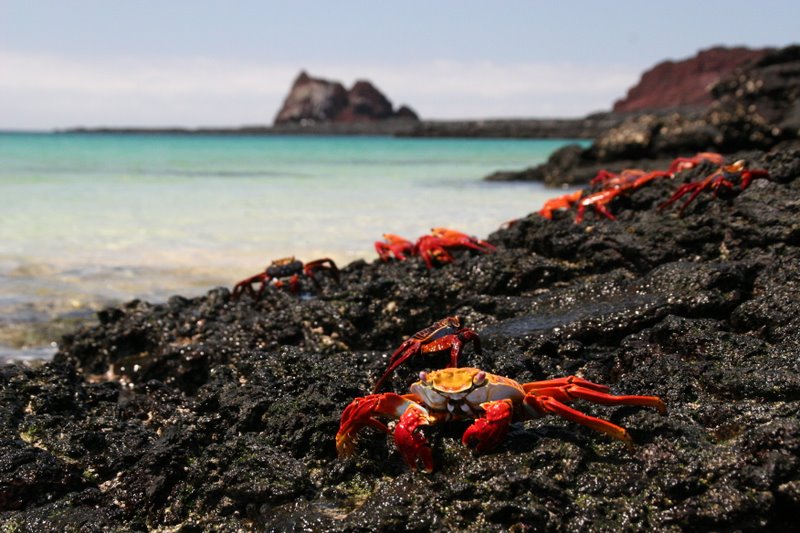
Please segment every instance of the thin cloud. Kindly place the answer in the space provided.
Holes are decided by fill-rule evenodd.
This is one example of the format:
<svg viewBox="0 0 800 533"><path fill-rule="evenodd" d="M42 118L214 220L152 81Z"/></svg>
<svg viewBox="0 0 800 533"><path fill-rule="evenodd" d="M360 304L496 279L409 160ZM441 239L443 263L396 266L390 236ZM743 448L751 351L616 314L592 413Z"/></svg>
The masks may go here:
<svg viewBox="0 0 800 533"><path fill-rule="evenodd" d="M561 116L575 116L610 107L638 79L638 72L622 66L596 66L565 63L517 63L503 64L485 61L455 61L435 60L421 63L384 65L351 63L316 65L257 64L210 58L167 58L151 61L125 57L114 60L79 60L60 56L0 50L0 128L56 128L82 125L137 126L179 125L183 126L261 124L270 124L300 67L314 75L341 80L348 86L357 79L371 79L394 103L412 105L424 118L459 118Z"/></svg>

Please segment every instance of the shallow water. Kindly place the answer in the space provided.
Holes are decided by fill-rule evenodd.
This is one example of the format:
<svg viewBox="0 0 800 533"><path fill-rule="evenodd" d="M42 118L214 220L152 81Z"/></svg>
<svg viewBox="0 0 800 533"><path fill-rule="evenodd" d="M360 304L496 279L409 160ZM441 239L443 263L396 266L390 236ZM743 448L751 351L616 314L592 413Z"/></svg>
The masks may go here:
<svg viewBox="0 0 800 533"><path fill-rule="evenodd" d="M92 310L133 298L162 301L174 293L197 295L216 285L230 286L243 277L257 272L271 259L292 255L304 260L327 256L342 264L361 258L374 259L373 243L386 231L413 239L435 226L449 226L479 236L486 236L505 221L537 210L546 199L560 193L537 184L486 183L481 178L498 169L518 169L543 162L551 152L569 141L543 140L398 139L387 137L286 137L0 134L0 358L38 356L52 352L59 335L92 315Z"/></svg>

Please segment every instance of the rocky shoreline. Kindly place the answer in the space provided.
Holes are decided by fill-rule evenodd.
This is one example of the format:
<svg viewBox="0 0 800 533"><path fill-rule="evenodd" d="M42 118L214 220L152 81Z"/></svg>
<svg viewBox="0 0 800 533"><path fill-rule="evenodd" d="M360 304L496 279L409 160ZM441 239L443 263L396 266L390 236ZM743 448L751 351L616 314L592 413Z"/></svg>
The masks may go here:
<svg viewBox="0 0 800 533"><path fill-rule="evenodd" d="M593 139L608 129L618 125L632 115L628 113L599 113L584 118L542 119L440 120L414 120L403 118L391 118L378 121L343 122L314 122L245 126L234 128L112 128L108 127L92 128L85 127L60 130L56 133L69 134L126 134L149 135L230 135L253 136L290 135L373 135L407 137L482 138L543 138L566 139Z"/></svg>
<svg viewBox="0 0 800 533"><path fill-rule="evenodd" d="M800 44L777 50L765 50L754 52L757 58L719 80L709 91L710 107L652 111L645 110L630 114L598 135L591 146L584 148L577 145L568 146L554 153L545 164L521 170L506 170L487 176L486 180L503 181L541 181L552 186L587 184L601 169L618 172L626 168L640 168L646 170L662 168L675 156L685 156L690 152L712 152L731 154L744 149L783 150L800 146Z"/></svg>
<svg viewBox="0 0 800 533"><path fill-rule="evenodd" d="M552 221L533 213L488 238L499 250L488 255L460 254L455 263L428 271L420 261L355 263L343 267L339 286L323 276L320 292L301 297L270 289L261 300L233 299L225 287L191 300L176 296L160 306L136 301L98 313L100 324L65 337L53 363L0 366L0 529L27 531L234 531L245 529L288 531L450 530L469 531L568 531L787 530L800 503L800 282L800 150L736 152L770 173L740 193L701 194L680 217L675 210L657 210L680 184L701 178L711 170L707 163L621 197L612 204L617 222L587 214L583 224L574 224L574 212L556 212ZM578 404L580 409L628 428L637 445L632 448L554 416L514 426L507 440L491 453L475 456L459 442L464 424L441 425L428 432L438 469L430 475L409 471L386 436L365 430L354 458L337 459L334 440L343 407L368 391L386 366L388 353L406 337L442 317L457 314L482 337L483 355L466 349L463 362L522 382L574 374L611 386L615 394L658 394L669 407L666 416L649 409ZM403 392L420 370L444 365L444 358L422 357L396 372L389 387Z"/></svg>

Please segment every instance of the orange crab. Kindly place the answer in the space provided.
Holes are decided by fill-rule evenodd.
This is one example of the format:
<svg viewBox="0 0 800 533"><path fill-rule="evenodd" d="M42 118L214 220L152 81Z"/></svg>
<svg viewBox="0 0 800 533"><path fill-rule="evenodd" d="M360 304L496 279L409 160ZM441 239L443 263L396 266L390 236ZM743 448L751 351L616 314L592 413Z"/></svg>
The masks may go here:
<svg viewBox="0 0 800 533"><path fill-rule="evenodd" d="M579 190L572 193L568 193L562 196L548 200L545 203L538 214L551 221L553 216L553 211L570 208L581 199L584 190Z"/></svg>
<svg viewBox="0 0 800 533"><path fill-rule="evenodd" d="M723 165L725 157L718 153L710 152L701 152L692 157L678 157L672 161L668 170L671 175L681 171L691 169L706 161L716 165Z"/></svg>
<svg viewBox="0 0 800 533"><path fill-rule="evenodd" d="M265 271L242 280L234 286L232 293L234 299L240 298L242 294L246 293L254 299L259 299L268 285L280 288L287 286L290 292L295 293L300 291L300 282L301 276L309 278L315 286L319 288L319 283L315 278L315 272L322 270L326 271L338 284L339 280L339 271L335 263L330 258L322 258L305 264L293 257L288 257L274 260L266 267ZM260 284L258 289L253 288L256 284Z"/></svg>
<svg viewBox="0 0 800 533"><path fill-rule="evenodd" d="M660 211L671 205L686 194L691 193L689 197L683 204L679 210L680 215L696 197L706 190L712 190L714 198L722 188L733 189L735 185L734 181L738 180L740 191L746 189L753 178L763 178L768 177L768 171L764 169L749 169L747 160L739 160L729 165L722 166L700 181L684 184L666 201L659 206Z"/></svg>
<svg viewBox="0 0 800 533"><path fill-rule="evenodd" d="M575 223L582 222L586 207L593 207L596 213L602 215L611 220L617 219L607 207L618 195L634 191L656 179L664 177L672 177L671 173L664 171L652 171L648 172L638 169L626 169L617 174L602 170L598 174L592 181L604 184L604 188L599 191L584 196L577 202L578 206Z"/></svg>
<svg viewBox="0 0 800 533"><path fill-rule="evenodd" d="M487 242L461 232L447 228L440 227L431 229L431 234L420 237L415 245L415 254L421 256L427 267L432 269L434 261L441 263L451 263L454 259L449 249L458 248L468 248L483 253L490 253L496 250L495 246Z"/></svg>
<svg viewBox="0 0 800 533"><path fill-rule="evenodd" d="M635 405L653 407L662 413L666 412L665 404L657 396L616 396L608 393L609 388L574 376L522 384L505 377L492 374L476 368L449 368L428 372L421 372L419 381L411 385L409 394L400 395L393 393L374 394L353 400L344 410L336 437L336 446L339 457L354 455L356 436L363 428L369 426L386 433L392 433L399 453L410 468L416 469L419 463L428 474L434 469L431 450L420 428L452 420L474 420L463 435L462 442L480 454L497 446L507 434L511 422L555 414L577 423L607 434L632 446L633 442L626 429L608 421L590 416L567 405L578 398L605 405ZM377 417L383 417L398 420L393 431Z"/></svg>
<svg viewBox="0 0 800 533"><path fill-rule="evenodd" d="M394 234L387 233L383 234L384 242L377 241L373 244L381 260L386 261L390 260L392 255L398 260L405 260L407 255L414 255L414 243Z"/></svg>
<svg viewBox="0 0 800 533"><path fill-rule="evenodd" d="M375 385L373 392L377 392L387 377L404 362L413 356L423 353L427 354L441 351L450 350L450 367L456 367L465 342L472 342L477 354L482 354L479 336L473 330L461 326L461 321L459 317L451 316L435 322L430 326L421 330L405 341L393 352L388 368Z"/></svg>

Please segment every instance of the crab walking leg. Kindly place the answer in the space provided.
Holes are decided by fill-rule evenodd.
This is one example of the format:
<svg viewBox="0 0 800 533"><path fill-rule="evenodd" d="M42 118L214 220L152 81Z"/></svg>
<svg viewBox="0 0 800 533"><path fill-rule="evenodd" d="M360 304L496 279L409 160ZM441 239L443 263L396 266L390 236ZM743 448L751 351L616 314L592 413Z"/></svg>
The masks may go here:
<svg viewBox="0 0 800 533"><path fill-rule="evenodd" d="M417 353L419 353L419 347L414 348L410 348L405 351L398 357L393 356L390 365L376 383L373 389L373 393L376 393L381 387L383 383L390 374L406 360Z"/></svg>
<svg viewBox="0 0 800 533"><path fill-rule="evenodd" d="M358 433L365 427L372 427L387 434L391 432L384 423L374 417L381 416L398 420L411 406L422 408L418 403L419 398L413 394L403 395L392 393L374 394L354 399L344 410L341 417L340 426L336 436L336 444L337 452L340 457L352 455L355 451L355 440Z"/></svg>
<svg viewBox="0 0 800 533"><path fill-rule="evenodd" d="M473 330L465 329L455 334L447 335L429 344L422 346L421 353L429 353L447 350L450 347L450 362L447 368L454 368L458 367L458 359L463 349L464 343L472 341L474 345L475 352L480 356L482 352L479 336Z"/></svg>
<svg viewBox="0 0 800 533"><path fill-rule="evenodd" d="M667 412L667 408L658 396L636 396L632 395L618 396L607 393L610 389L606 386L583 379L576 376L571 376L564 378L552 379L544 381L536 381L521 385L526 393L542 397L548 396L566 404L578 399L586 400L603 405L639 405L655 408L658 412L663 414Z"/></svg>
<svg viewBox="0 0 800 533"><path fill-rule="evenodd" d="M647 406L655 408L662 414L666 412L666 407L660 398L653 396L636 396L632 395L616 396L607 393L608 387L570 376L561 380L550 380L556 383L563 381L564 385L548 386L546 382L536 382L523 385L527 393L523 401L530 414L534 415L546 413L556 414L569 420L607 434L614 438L624 441L630 446L634 443L625 429L608 421L587 415L566 405L576 399L583 399L596 403L606 405L632 405Z"/></svg>
<svg viewBox="0 0 800 533"><path fill-rule="evenodd" d="M467 446L473 447L476 452L481 453L493 449L504 439L508 431L513 415L513 402L509 399L500 400L482 403L481 407L486 414L482 417L477 419L466 430L462 438L462 443Z"/></svg>
<svg viewBox="0 0 800 533"><path fill-rule="evenodd" d="M265 273L261 273L252 276L236 284L232 292L232 298L235 300L240 298L244 292L254 299L259 299L263 293L263 292L271 277ZM261 285L257 292L252 286L257 283L261 283Z"/></svg>
<svg viewBox="0 0 800 533"><path fill-rule="evenodd" d="M532 393L538 396L546 396L554 398L564 403L568 403L576 399L584 399L591 402L604 405L631 405L653 407L663 414L666 413L666 406L660 398L655 396L623 395L616 395L608 394L609 389L606 385L597 384L576 376L570 376L563 378L534 382L523 384L523 388L526 393Z"/></svg>
<svg viewBox="0 0 800 533"><path fill-rule="evenodd" d="M633 442L627 431L623 428L605 420L587 415L551 397L545 396L537 396L534 394L528 394L523 401L524 405L529 409L538 414L548 413L555 414L573 422L586 426L597 431L605 433L614 438L625 442L628 446L632 446Z"/></svg>
<svg viewBox="0 0 800 533"><path fill-rule="evenodd" d="M569 376L565 377L526 383L522 385L526 393L534 390L538 390L547 388L560 387L572 385L576 385L602 392L607 392L611 389L608 386L597 384L576 376Z"/></svg>

